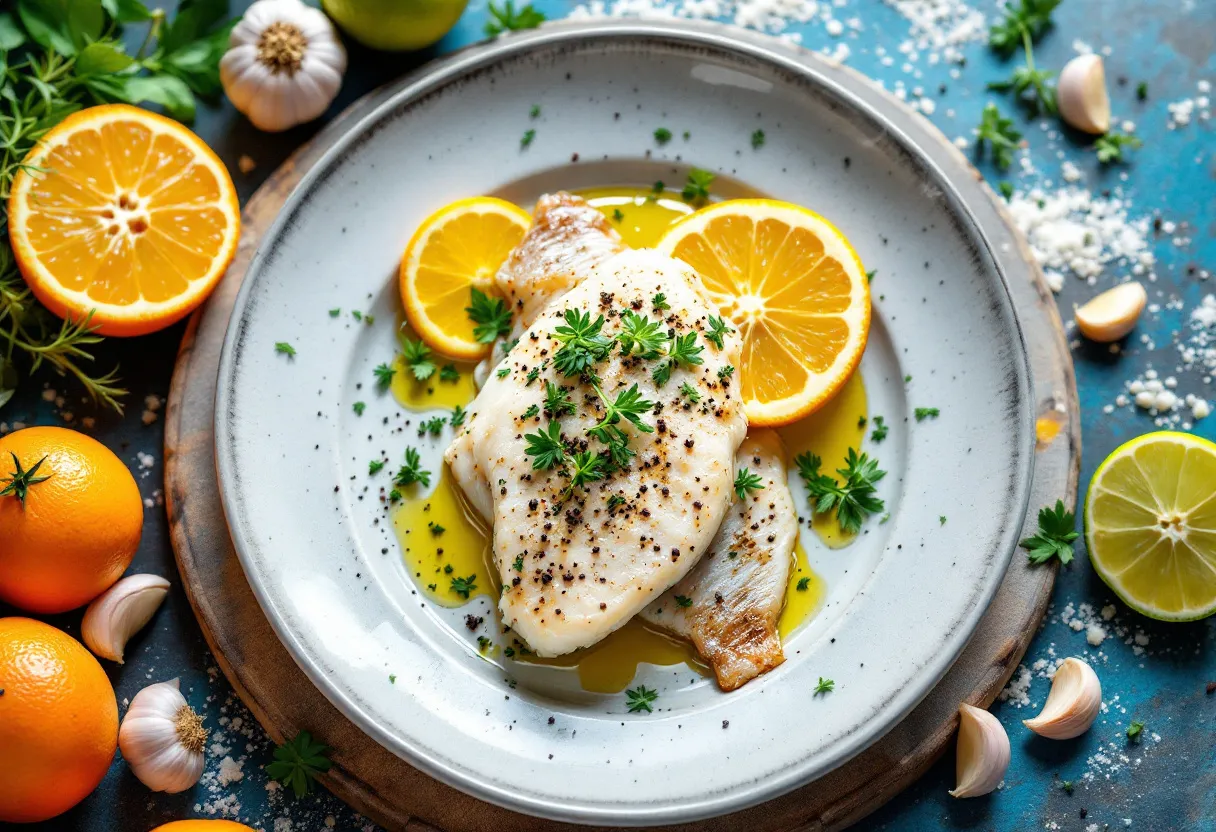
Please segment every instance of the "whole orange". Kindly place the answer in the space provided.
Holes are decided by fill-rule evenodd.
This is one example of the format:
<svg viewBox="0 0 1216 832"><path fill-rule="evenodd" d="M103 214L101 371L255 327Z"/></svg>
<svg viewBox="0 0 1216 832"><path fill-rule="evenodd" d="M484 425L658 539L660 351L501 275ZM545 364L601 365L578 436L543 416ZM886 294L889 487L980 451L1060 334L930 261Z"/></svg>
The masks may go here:
<svg viewBox="0 0 1216 832"><path fill-rule="evenodd" d="M143 505L137 484L127 467L106 446L79 432L57 427L31 427L0 437L0 545L0 599L36 613L60 613L86 604L114 583L129 565L140 543L143 520Z"/></svg>
<svg viewBox="0 0 1216 832"><path fill-rule="evenodd" d="M243 824L227 820L192 819L188 820L174 821L155 828L150 832L253 832L252 828Z"/></svg>
<svg viewBox="0 0 1216 832"><path fill-rule="evenodd" d="M0 618L0 781L0 822L23 823L42 821L65 812L91 793L103 779L117 749L118 713L114 690L97 660L76 639L49 625L22 617Z"/></svg>

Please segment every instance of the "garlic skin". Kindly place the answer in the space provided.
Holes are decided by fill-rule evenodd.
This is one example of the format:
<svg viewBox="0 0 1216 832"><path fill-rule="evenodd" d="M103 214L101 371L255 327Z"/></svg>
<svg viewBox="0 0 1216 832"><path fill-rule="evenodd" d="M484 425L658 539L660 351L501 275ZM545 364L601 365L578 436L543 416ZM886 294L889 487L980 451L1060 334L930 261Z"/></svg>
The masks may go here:
<svg viewBox="0 0 1216 832"><path fill-rule="evenodd" d="M1103 58L1096 54L1078 55L1068 62L1060 73L1057 85L1057 102L1060 115L1065 122L1076 129L1091 134L1103 134L1109 130L1111 119L1110 104L1105 82Z"/></svg>
<svg viewBox="0 0 1216 832"><path fill-rule="evenodd" d="M1085 337L1096 342L1107 343L1116 341L1127 335L1135 326L1147 303L1147 292L1141 284L1135 281L1122 284L1098 295L1074 311L1074 319L1078 328Z"/></svg>
<svg viewBox="0 0 1216 832"><path fill-rule="evenodd" d="M95 655L122 664L125 645L130 638L147 624L163 602L170 585L166 579L155 575L139 574L121 579L90 603L82 620L81 633L83 641Z"/></svg>
<svg viewBox="0 0 1216 832"><path fill-rule="evenodd" d="M1023 721L1024 725L1035 733L1046 738L1059 740L1075 738L1088 730L1098 715L1101 704L1101 687L1098 677L1090 665L1076 658L1069 658L1064 660L1056 670L1048 697L1040 714L1035 718Z"/></svg>
<svg viewBox="0 0 1216 832"><path fill-rule="evenodd" d="M347 64L346 52L333 25L323 12L305 5L299 0L257 0L230 33L229 48L219 63L221 83L228 98L259 130L277 132L315 119L326 110L339 91Z"/></svg>
<svg viewBox="0 0 1216 832"><path fill-rule="evenodd" d="M1011 750L1008 736L999 720L987 711L964 703L959 706L960 721L956 753L956 788L948 793L955 798L978 797L989 793L995 789L1003 779L1011 758Z"/></svg>
<svg viewBox="0 0 1216 832"><path fill-rule="evenodd" d="M202 719L188 704L180 691L179 679L150 685L139 692L132 701L119 729L119 748L135 776L150 790L177 794L195 785L201 777L204 766L204 749L208 734L202 723Z"/></svg>

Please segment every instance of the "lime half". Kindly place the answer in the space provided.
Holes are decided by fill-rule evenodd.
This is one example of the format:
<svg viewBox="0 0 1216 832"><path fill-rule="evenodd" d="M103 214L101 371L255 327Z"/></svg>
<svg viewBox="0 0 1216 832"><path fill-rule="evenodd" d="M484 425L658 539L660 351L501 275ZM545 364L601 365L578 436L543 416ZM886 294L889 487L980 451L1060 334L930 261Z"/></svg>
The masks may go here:
<svg viewBox="0 0 1216 832"><path fill-rule="evenodd" d="M1176 621L1201 619L1216 611L1216 443L1180 432L1155 432L1130 441L1111 453L1097 469L1087 495L1085 507L1085 530L1090 559L1098 574L1130 607L1154 619Z"/></svg>

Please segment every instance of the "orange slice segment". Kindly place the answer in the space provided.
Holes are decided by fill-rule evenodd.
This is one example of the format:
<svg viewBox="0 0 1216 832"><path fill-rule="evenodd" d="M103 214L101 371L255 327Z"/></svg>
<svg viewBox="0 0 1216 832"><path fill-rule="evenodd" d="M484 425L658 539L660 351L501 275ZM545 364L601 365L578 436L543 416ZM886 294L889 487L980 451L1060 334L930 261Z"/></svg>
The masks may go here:
<svg viewBox="0 0 1216 832"><path fill-rule="evenodd" d="M477 361L489 355L492 344L478 341L474 333L475 324L467 314L473 288L494 299L502 297L495 288L494 276L513 248L518 245L531 223L529 214L514 204L493 197L473 197L449 204L429 216L415 232L404 253L400 268L400 291L409 326L433 349L450 357Z"/></svg>
<svg viewBox="0 0 1216 832"><path fill-rule="evenodd" d="M50 131L27 157L14 179L8 205L10 237L20 270L35 296L55 314L78 322L93 312L92 322L103 335L132 336L159 330L181 319L202 303L220 279L235 253L241 225L236 190L222 162L198 137L180 123L129 105L102 105L74 113Z"/></svg>
<svg viewBox="0 0 1216 832"><path fill-rule="evenodd" d="M749 425L773 426L788 424L816 410L841 388L858 365L867 341L871 314L869 288L860 260L843 235L824 218L799 206L768 199L731 200L706 207L671 226L656 248L691 265L701 276L706 288L724 316L733 321L744 341L740 383Z"/></svg>

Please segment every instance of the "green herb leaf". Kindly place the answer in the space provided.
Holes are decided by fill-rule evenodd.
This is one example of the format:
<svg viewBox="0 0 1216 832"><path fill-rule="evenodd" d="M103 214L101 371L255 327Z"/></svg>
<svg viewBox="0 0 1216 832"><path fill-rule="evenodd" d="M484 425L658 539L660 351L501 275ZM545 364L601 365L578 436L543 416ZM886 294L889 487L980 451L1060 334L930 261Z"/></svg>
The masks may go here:
<svg viewBox="0 0 1216 832"><path fill-rule="evenodd" d="M80 51L76 59L75 67L76 73L82 76L111 74L120 72L133 64L134 60L123 52L120 45L109 42L100 41L89 44Z"/></svg>
<svg viewBox="0 0 1216 832"><path fill-rule="evenodd" d="M429 487L430 483L431 472L422 468L419 454L412 446L405 450L405 464L399 470L394 479L394 484L405 488L416 483L420 483L425 487Z"/></svg>
<svg viewBox="0 0 1216 832"><path fill-rule="evenodd" d="M818 677L818 681L814 690L813 695L821 694L825 694L833 691L835 683L832 679L826 679L822 677Z"/></svg>
<svg viewBox="0 0 1216 832"><path fill-rule="evenodd" d="M686 381L680 387L681 392L688 400L692 404L697 404L700 400L700 393Z"/></svg>
<svg viewBox="0 0 1216 832"><path fill-rule="evenodd" d="M1036 564L1045 563L1056 556L1062 564L1069 564L1074 558L1074 542L1080 534L1075 530L1075 518L1073 513L1066 510L1062 500L1058 500L1054 508L1042 508L1038 515L1039 530L1037 535L1020 541L1019 546L1027 550L1030 562Z"/></svg>
<svg viewBox="0 0 1216 832"><path fill-rule="evenodd" d="M458 382L460 379L460 374L454 364L445 364L440 370L439 378L441 382Z"/></svg>
<svg viewBox="0 0 1216 832"><path fill-rule="evenodd" d="M652 360L660 355L660 350L668 339L660 323L649 318L628 310L621 318L622 330L617 336L617 340L620 345L622 355L628 355L636 351L643 359Z"/></svg>
<svg viewBox="0 0 1216 832"><path fill-rule="evenodd" d="M532 458L532 466L534 470L545 470L559 466L565 463L566 458L565 449L560 436L560 423L552 420L548 425L536 433L525 434L526 454Z"/></svg>
<svg viewBox="0 0 1216 832"><path fill-rule="evenodd" d="M715 316L709 316L708 321L710 329L705 335L706 340L714 344L719 350L724 349L724 335L735 332L733 328L727 326L723 319Z"/></svg>
<svg viewBox="0 0 1216 832"><path fill-rule="evenodd" d="M570 456L570 466L571 476L569 488L579 487L604 478L606 474L604 467L604 457L589 451L580 451Z"/></svg>
<svg viewBox="0 0 1216 832"><path fill-rule="evenodd" d="M565 414L575 412L575 406L564 389L559 387L551 382L545 382L545 399L544 410L549 417L555 419Z"/></svg>
<svg viewBox="0 0 1216 832"><path fill-rule="evenodd" d="M736 495L739 500L745 500L750 492L765 489L762 478L758 475L750 473L749 468L742 468L737 473L734 483L734 488Z"/></svg>
<svg viewBox="0 0 1216 832"><path fill-rule="evenodd" d="M420 339L416 341L408 338L402 333L401 338L402 353L406 364L409 368L414 378L419 381L424 381L430 378L437 370L436 364L431 360L432 350Z"/></svg>
<svg viewBox="0 0 1216 832"><path fill-rule="evenodd" d="M693 602L691 598L683 595L676 595L675 600L678 606L683 608L687 608L691 607Z"/></svg>
<svg viewBox="0 0 1216 832"><path fill-rule="evenodd" d="M373 372L376 378L377 386L381 389L387 389L391 384L392 380L396 373L396 369L387 364L383 363L374 368Z"/></svg>
<svg viewBox="0 0 1216 832"><path fill-rule="evenodd" d="M1145 727L1145 723L1138 720L1133 720L1127 730L1126 733L1128 740L1133 742L1138 741Z"/></svg>
<svg viewBox="0 0 1216 832"><path fill-rule="evenodd" d="M273 753L274 760L265 767L265 771L270 777L291 788L297 798L301 798L312 792L317 775L330 769L332 763L327 757L330 747L315 742L308 731L300 731L296 736L284 744L277 746Z"/></svg>
<svg viewBox="0 0 1216 832"><path fill-rule="evenodd" d="M917 422L921 422L928 418L937 418L940 414L939 409L934 407L918 407L914 409L914 416Z"/></svg>
<svg viewBox="0 0 1216 832"><path fill-rule="evenodd" d="M660 127L654 131L654 139L659 145L663 145L670 141L672 137L672 133L668 128Z"/></svg>
<svg viewBox="0 0 1216 832"><path fill-rule="evenodd" d="M563 375L574 376L584 374L596 363L605 359L611 351L615 342L600 333L606 321L601 314L592 322L589 313L567 308L563 313L565 324L555 327L553 337L563 345L554 354L554 367Z"/></svg>
<svg viewBox="0 0 1216 832"><path fill-rule="evenodd" d="M877 443L882 441L888 436L889 428L886 424L883 416L873 416L873 422L874 428L871 433L871 440Z"/></svg>
<svg viewBox="0 0 1216 832"><path fill-rule="evenodd" d="M876 484L886 475L868 455L849 447L845 467L837 470L842 482L820 472L821 461L817 456L805 453L794 458L801 477L809 492L813 511L817 514L835 512L840 529L847 534L859 533L862 523L872 514L882 512L886 504L876 496Z"/></svg>
<svg viewBox="0 0 1216 832"><path fill-rule="evenodd" d="M382 460L373 460L369 462L369 476L377 474L386 466L386 462Z"/></svg>
<svg viewBox="0 0 1216 832"><path fill-rule="evenodd" d="M484 31L487 36L492 37L506 31L514 31L535 28L546 20L546 16L530 4L524 6L517 11L512 0L506 0L500 7L491 1L488 6L488 14L490 19L485 24Z"/></svg>
<svg viewBox="0 0 1216 832"><path fill-rule="evenodd" d="M452 578L450 588L452 592L466 599L468 599L476 589L476 575L471 575L463 578L461 577Z"/></svg>
<svg viewBox="0 0 1216 832"><path fill-rule="evenodd" d="M984 108L977 136L977 146L981 151L986 143L990 146L994 162L999 169L1007 169L1012 165L1014 154L1022 137L1021 133L1013 127L1013 121L1002 116L995 104L989 103Z"/></svg>
<svg viewBox="0 0 1216 832"><path fill-rule="evenodd" d="M716 176L711 172L700 169L694 169L689 172L687 180L682 192L683 199L687 202L699 203L708 200L710 193L709 189Z"/></svg>
<svg viewBox="0 0 1216 832"><path fill-rule="evenodd" d="M286 342L276 342L274 346L276 354L281 354L286 355L289 357L295 357L297 353L293 346Z"/></svg>
<svg viewBox="0 0 1216 832"><path fill-rule="evenodd" d="M629 713L635 713L642 712L653 713L652 704L657 700L659 695L657 691L646 688L644 685L640 685L635 689L630 689L626 691L626 701Z"/></svg>
<svg viewBox="0 0 1216 832"><path fill-rule="evenodd" d="M539 413L539 405L534 403L528 407L520 417L523 420L527 420L537 416Z"/></svg>
<svg viewBox="0 0 1216 832"><path fill-rule="evenodd" d="M654 295L652 299L652 305L655 310L660 311L666 311L671 310L664 293L661 292Z"/></svg>
<svg viewBox="0 0 1216 832"><path fill-rule="evenodd" d="M751 145L753 149L758 149L764 145L765 141L765 134L763 130L757 129L751 134Z"/></svg>
<svg viewBox="0 0 1216 832"><path fill-rule="evenodd" d="M466 410L459 404L454 407L449 423L453 428L457 428L463 425L467 414Z"/></svg>
<svg viewBox="0 0 1216 832"><path fill-rule="evenodd" d="M478 289L472 287L470 305L465 310L471 320L475 323L474 336L479 343L492 343L496 338L508 335L511 328L511 313L503 299L496 298L492 300Z"/></svg>
<svg viewBox="0 0 1216 832"><path fill-rule="evenodd" d="M801 577L797 582L796 587L796 591L804 592L808 590L810 579L809 577Z"/></svg>
<svg viewBox="0 0 1216 832"><path fill-rule="evenodd" d="M1052 25L1051 14L1062 0L1020 0L1016 4L1011 0L1003 9L1004 17L989 29L989 42L991 48L1008 56L1019 47L1037 41Z"/></svg>
<svg viewBox="0 0 1216 832"><path fill-rule="evenodd" d="M527 129L521 137L520 144L521 149L529 147L534 140L536 133L536 129Z"/></svg>
<svg viewBox="0 0 1216 832"><path fill-rule="evenodd" d="M362 416L365 411L366 405L363 401L358 401L352 404L352 408L357 416Z"/></svg>
<svg viewBox="0 0 1216 832"><path fill-rule="evenodd" d="M1015 191L1013 184L1007 180L998 181L998 191L1007 202L1011 201Z"/></svg>
<svg viewBox="0 0 1216 832"><path fill-rule="evenodd" d="M1114 132L1110 132L1096 139L1094 146L1100 163L1107 164L1125 161L1123 154L1125 148L1135 149L1142 146L1141 140L1136 136Z"/></svg>

